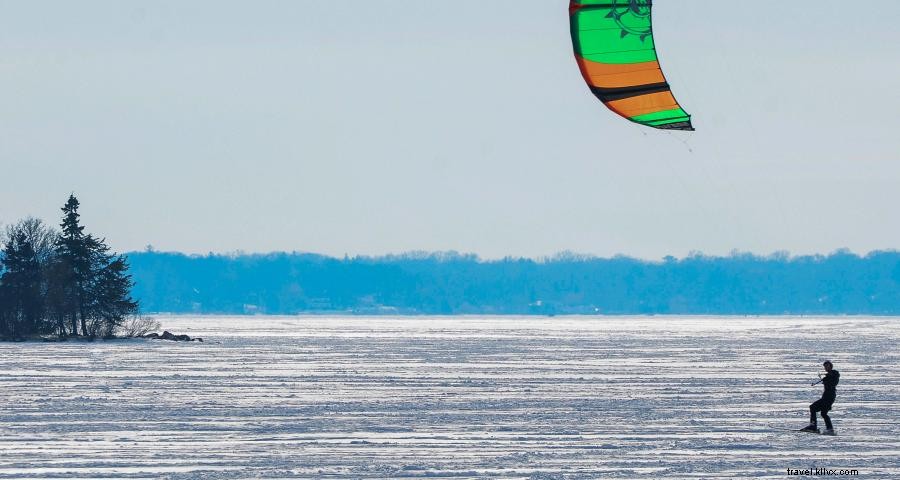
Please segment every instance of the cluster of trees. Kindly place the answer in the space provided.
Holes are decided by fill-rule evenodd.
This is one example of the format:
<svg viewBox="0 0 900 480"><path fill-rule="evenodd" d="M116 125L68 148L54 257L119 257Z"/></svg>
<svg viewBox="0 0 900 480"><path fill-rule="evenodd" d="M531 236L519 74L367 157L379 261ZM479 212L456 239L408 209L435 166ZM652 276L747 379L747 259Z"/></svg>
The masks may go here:
<svg viewBox="0 0 900 480"><path fill-rule="evenodd" d="M78 214L79 203L73 194L62 208L63 218L58 231L33 218L28 218L7 227L0 239L0 338L21 338L37 335L55 334L65 336L110 337L124 321L138 312L138 303L130 296L133 283L125 257L111 252L104 239L85 233Z"/></svg>
<svg viewBox="0 0 900 480"><path fill-rule="evenodd" d="M827 255L792 256L785 254L762 256L739 253L718 257L696 254L680 259L669 257L656 262L625 257L602 258L565 254L542 260L511 258L486 262L474 256L446 253L376 257L337 258L305 253L213 255L194 256L150 251L128 254L137 284L134 293L145 311L181 313L259 313L282 314L335 312L369 314L715 314L719 315L768 314L900 314L900 252L883 251L861 256L843 250Z"/></svg>

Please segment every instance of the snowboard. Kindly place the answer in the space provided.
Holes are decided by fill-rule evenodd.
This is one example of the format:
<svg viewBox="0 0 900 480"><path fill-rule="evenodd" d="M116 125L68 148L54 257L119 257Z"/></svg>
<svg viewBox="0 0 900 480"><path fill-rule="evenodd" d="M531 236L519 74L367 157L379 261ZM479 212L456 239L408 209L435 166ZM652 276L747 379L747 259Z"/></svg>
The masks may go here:
<svg viewBox="0 0 900 480"><path fill-rule="evenodd" d="M830 434L826 433L826 430L822 429L813 430L799 429L800 430L795 430L795 431L803 433L817 434L827 436L836 436L835 432Z"/></svg>

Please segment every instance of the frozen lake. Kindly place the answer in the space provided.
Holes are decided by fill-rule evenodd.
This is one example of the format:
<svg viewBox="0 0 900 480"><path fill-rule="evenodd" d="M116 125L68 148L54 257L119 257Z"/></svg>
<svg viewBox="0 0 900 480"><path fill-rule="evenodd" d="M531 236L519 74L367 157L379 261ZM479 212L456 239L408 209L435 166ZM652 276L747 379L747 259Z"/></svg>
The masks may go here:
<svg viewBox="0 0 900 480"><path fill-rule="evenodd" d="M204 344L141 340L88 343L0 344L0 478L413 478L417 477L486 478L786 478L787 468L857 469L861 478L900 478L900 318L488 317L374 317L158 317L169 331L203 337ZM824 359L831 359L842 375L833 414L837 438L790 432L807 424L807 405L821 394L821 386L811 387Z"/></svg>

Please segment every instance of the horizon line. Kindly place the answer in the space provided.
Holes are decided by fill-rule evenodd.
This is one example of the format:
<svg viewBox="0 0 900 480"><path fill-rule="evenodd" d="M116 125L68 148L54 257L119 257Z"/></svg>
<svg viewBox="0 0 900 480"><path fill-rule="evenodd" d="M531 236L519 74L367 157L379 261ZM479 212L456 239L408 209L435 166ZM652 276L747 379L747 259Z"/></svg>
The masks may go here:
<svg viewBox="0 0 900 480"><path fill-rule="evenodd" d="M125 251L122 255L139 254L159 254L180 255L193 258L226 257L228 258L291 255L297 256L306 255L341 260L372 259L376 260L389 259L468 259L480 262L492 262L514 260L527 260L539 263L566 260L576 260L580 261L625 259L645 262L664 263L668 261L679 261L696 258L723 259L741 257L750 257L758 259L771 259L790 260L803 258L828 257L839 255L849 255L861 258L865 258L874 254L893 253L900 253L896 248L873 249L866 252L855 252L846 247L837 248L827 253L806 253L794 254L787 250L778 250L768 253L759 253L735 249L726 254L708 254L698 250L693 250L682 256L668 254L658 258L650 258L618 253L608 256L564 250L548 255L534 256L514 255L510 254L502 257L485 257L473 252L462 252L455 250L409 250L396 253L366 254L352 254L346 253L342 256L301 250L248 251L241 249L226 251L200 253L171 250L158 250L149 244L144 250Z"/></svg>

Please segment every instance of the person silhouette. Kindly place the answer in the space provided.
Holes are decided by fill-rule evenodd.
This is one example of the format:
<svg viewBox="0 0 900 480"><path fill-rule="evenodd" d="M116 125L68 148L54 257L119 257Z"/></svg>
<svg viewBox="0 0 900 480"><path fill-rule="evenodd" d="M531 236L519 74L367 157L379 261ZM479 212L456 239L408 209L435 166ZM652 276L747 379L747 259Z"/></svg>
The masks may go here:
<svg viewBox="0 0 900 480"><path fill-rule="evenodd" d="M840 375L838 371L833 368L833 364L830 360L826 360L823 364L826 374L819 380L824 386L824 390L821 398L809 405L810 415L810 424L801 430L818 433L817 420L816 413L820 413L825 422L826 429L822 433L826 435L835 435L832 422L828 414L836 398L836 387L839 381Z"/></svg>

